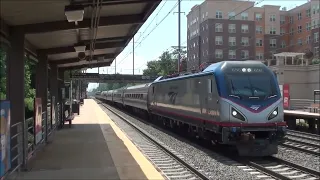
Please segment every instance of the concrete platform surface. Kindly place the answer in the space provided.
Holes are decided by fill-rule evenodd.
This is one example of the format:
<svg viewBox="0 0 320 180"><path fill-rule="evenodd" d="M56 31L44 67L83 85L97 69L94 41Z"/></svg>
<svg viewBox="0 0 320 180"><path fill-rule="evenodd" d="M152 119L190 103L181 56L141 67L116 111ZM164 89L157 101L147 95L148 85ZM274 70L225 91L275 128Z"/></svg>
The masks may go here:
<svg viewBox="0 0 320 180"><path fill-rule="evenodd" d="M60 180L73 179L99 179L103 180L112 179L126 179L130 180L151 179L161 180L163 177L126 136L113 122L94 100L90 99L86 99L80 110L80 116L76 116L73 121L73 125L70 130L67 125L63 130L55 132L52 143L48 144L37 154L35 158L30 164L31 170L28 172L20 172L15 178L11 177L10 179L29 180L62 179Z"/></svg>

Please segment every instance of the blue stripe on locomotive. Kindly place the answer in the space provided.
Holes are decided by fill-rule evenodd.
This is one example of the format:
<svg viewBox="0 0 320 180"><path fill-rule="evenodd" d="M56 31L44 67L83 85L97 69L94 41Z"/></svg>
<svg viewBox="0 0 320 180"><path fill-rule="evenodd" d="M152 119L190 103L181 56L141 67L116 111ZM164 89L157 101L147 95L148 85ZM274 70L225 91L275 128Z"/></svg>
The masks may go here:
<svg viewBox="0 0 320 180"><path fill-rule="evenodd" d="M260 109L263 109L279 100L281 97L281 95L276 76L274 74L271 70L264 65L264 70L266 70L272 77L272 79L276 86L277 96L277 97L258 102L252 101L248 101L235 98L230 98L227 93L226 81L224 77L224 73L221 68L224 63L225 62L220 62L211 65L204 70L203 72L208 72L210 71L214 73L215 75L217 86L218 92L220 96L220 97L231 100L232 101L238 104L240 104L248 109L254 104L255 105L260 105Z"/></svg>

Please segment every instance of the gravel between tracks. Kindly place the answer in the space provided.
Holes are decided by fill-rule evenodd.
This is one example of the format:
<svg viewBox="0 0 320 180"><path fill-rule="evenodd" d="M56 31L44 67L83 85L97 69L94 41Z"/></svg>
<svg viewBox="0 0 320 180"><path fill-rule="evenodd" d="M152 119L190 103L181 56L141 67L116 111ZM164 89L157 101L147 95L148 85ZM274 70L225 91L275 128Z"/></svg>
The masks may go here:
<svg viewBox="0 0 320 180"><path fill-rule="evenodd" d="M274 155L275 157L289 161L302 166L319 171L320 171L320 157L304 153L299 151L284 147L280 146L279 147L278 154Z"/></svg>
<svg viewBox="0 0 320 180"><path fill-rule="evenodd" d="M251 179L255 179L255 177L244 171L243 171L236 166L241 165L233 161L222 156L212 152L208 153L198 149L195 147L187 143L177 139L160 131L133 118L124 114L122 115L132 122L152 135L158 140L171 148L177 152L185 158L186 162L198 168L198 170L202 171L205 175L211 179L215 179L232 180L236 179L239 180L241 179L246 180ZM102 107L104 110L113 121L116 122L119 127L125 131L127 129L131 127L118 117L108 110L106 108ZM138 141L134 143L139 143Z"/></svg>

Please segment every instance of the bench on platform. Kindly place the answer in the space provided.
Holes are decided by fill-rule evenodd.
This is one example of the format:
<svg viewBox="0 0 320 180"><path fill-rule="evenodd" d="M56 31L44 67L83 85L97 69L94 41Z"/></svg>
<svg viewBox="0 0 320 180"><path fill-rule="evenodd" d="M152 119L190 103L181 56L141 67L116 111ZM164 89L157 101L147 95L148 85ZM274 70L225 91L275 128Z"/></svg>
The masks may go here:
<svg viewBox="0 0 320 180"><path fill-rule="evenodd" d="M308 107L306 108L310 110L308 111L311 112L317 113L320 109L320 104L318 103L313 103Z"/></svg>

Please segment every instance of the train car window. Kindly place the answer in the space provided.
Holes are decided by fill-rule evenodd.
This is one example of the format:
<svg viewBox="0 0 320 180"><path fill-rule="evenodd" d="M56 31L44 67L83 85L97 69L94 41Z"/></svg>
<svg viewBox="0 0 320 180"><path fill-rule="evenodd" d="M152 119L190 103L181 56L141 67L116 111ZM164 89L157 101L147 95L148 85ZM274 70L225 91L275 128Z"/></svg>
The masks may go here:
<svg viewBox="0 0 320 180"><path fill-rule="evenodd" d="M153 85L153 92L152 92L154 95L155 88Z"/></svg>
<svg viewBox="0 0 320 180"><path fill-rule="evenodd" d="M212 93L212 80L210 79L208 79L208 93Z"/></svg>

